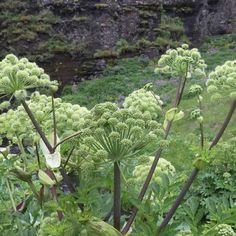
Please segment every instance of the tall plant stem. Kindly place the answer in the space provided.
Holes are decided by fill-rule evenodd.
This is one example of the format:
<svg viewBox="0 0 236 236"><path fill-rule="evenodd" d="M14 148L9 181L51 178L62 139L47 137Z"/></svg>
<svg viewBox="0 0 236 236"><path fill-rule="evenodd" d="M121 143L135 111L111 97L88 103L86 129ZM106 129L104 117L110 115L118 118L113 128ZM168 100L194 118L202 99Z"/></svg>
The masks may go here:
<svg viewBox="0 0 236 236"><path fill-rule="evenodd" d="M192 184L199 171L197 168L194 168L189 178L185 184L183 188L178 196L175 201L171 208L168 212L158 229L157 233L159 233L168 223L172 217L179 206L182 200L186 194L188 190Z"/></svg>
<svg viewBox="0 0 236 236"><path fill-rule="evenodd" d="M157 150L155 157L150 169L143 185L138 197L138 200L142 201L144 197L150 183L155 170L162 153L163 149L164 148L161 148ZM187 75L183 80L183 84L181 79L180 81L179 79L176 90L176 94L175 98L173 102L173 107L178 107L179 104L182 97L187 77ZM129 230L136 216L138 211L137 207L133 207L132 210L131 214L127 222L122 231L122 234L125 235ZM164 139L165 141L168 137L172 125L172 121L168 121L167 125L165 132Z"/></svg>
<svg viewBox="0 0 236 236"><path fill-rule="evenodd" d="M42 206L42 201L39 194L38 193L36 188L33 182L32 181L28 181L30 182L27 182L32 191L38 202L40 206L41 208Z"/></svg>
<svg viewBox="0 0 236 236"><path fill-rule="evenodd" d="M8 191L12 206L15 212L17 211L15 202L13 196L10 185L10 182L8 178L6 179L6 183Z"/></svg>
<svg viewBox="0 0 236 236"><path fill-rule="evenodd" d="M24 170L26 170L27 166L27 161L25 156L25 152L23 144L20 138L18 137L20 136L17 136L18 144L19 150L20 148L20 153L22 154L22 158L24 163Z"/></svg>
<svg viewBox="0 0 236 236"><path fill-rule="evenodd" d="M35 143L35 148L37 160L39 169L41 168L41 164L40 159L39 151L37 143Z"/></svg>
<svg viewBox="0 0 236 236"><path fill-rule="evenodd" d="M117 161L115 162L114 163L114 202L113 207L114 211L113 212L114 226L119 232L120 230L120 226L121 208L121 176L119 164L121 164Z"/></svg>
<svg viewBox="0 0 236 236"><path fill-rule="evenodd" d="M199 129L200 127L200 131L201 143L201 149L205 148L204 147L204 131L203 122L200 122ZM199 106L200 111L202 111L202 104L201 99L199 94L198 98Z"/></svg>
<svg viewBox="0 0 236 236"><path fill-rule="evenodd" d="M54 98L52 93L52 107L53 121L53 131L54 137L53 142L53 146L56 146L57 142L57 125L56 120L55 109Z"/></svg>
<svg viewBox="0 0 236 236"><path fill-rule="evenodd" d="M176 199L174 203L170 209L159 227L157 231L157 235L167 225L173 216L175 212L178 208L185 196L192 184L195 179L196 178L199 171L199 169L195 168L192 171L192 172L184 186L180 193ZM219 141L224 133L224 132L228 125L231 119L236 108L236 100L234 100L227 115L221 128L217 134L215 138L212 142L209 148L210 151L214 146L216 146Z"/></svg>
<svg viewBox="0 0 236 236"><path fill-rule="evenodd" d="M217 134L215 138L212 142L209 148L210 151L218 142L222 136L229 123L236 108L236 100L234 100L229 111L223 124L221 128Z"/></svg>
<svg viewBox="0 0 236 236"><path fill-rule="evenodd" d="M200 123L200 129L201 143L201 149L205 148L204 147L204 130L203 125L204 124Z"/></svg>
<svg viewBox="0 0 236 236"><path fill-rule="evenodd" d="M53 149L51 145L45 135L38 123L34 116L32 112L25 101L23 99L21 102L25 110L33 124L36 130L40 136L50 152L51 153L53 153Z"/></svg>

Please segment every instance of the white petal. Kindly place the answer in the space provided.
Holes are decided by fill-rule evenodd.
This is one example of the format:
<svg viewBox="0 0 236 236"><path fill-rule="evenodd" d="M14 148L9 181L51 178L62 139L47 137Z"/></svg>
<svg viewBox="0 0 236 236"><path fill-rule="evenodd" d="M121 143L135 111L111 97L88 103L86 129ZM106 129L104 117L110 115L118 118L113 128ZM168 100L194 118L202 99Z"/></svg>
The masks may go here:
<svg viewBox="0 0 236 236"><path fill-rule="evenodd" d="M59 152L54 152L56 153L50 154L50 153L46 155L45 156L46 160L46 164L51 168L58 168L61 164L61 156Z"/></svg>

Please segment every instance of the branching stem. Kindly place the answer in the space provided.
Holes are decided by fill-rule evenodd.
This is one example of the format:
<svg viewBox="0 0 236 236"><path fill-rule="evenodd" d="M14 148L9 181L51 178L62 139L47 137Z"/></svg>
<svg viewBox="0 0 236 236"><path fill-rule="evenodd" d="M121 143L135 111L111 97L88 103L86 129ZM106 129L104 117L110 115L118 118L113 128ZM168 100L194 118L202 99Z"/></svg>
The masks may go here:
<svg viewBox="0 0 236 236"><path fill-rule="evenodd" d="M150 169L143 185L139 195L138 198L139 201L142 201L144 197L150 183L155 170L162 153L163 149L164 148L159 148L156 153L155 157ZM186 72L186 76L183 80L183 84L181 79L179 79L176 90L176 94L175 98L173 102L173 107L178 107L179 103L180 105L180 100L182 99L183 91L184 90L187 78L187 74ZM125 235L129 230L136 216L138 211L137 207L133 207L131 213L131 214L127 222L122 231L122 234ZM165 132L164 139L165 141L168 137L172 125L172 121L168 121L167 125Z"/></svg>
<svg viewBox="0 0 236 236"><path fill-rule="evenodd" d="M119 163L117 160L115 163L114 161L114 207L113 205L114 212L113 210L114 218L113 216L114 222L114 226L119 232L120 230L120 226L121 208L121 176L120 172Z"/></svg>
<svg viewBox="0 0 236 236"><path fill-rule="evenodd" d="M170 209L159 227L157 231L157 235L167 225L173 216L175 212L181 203L192 184L195 179L196 178L199 171L199 169L195 168L192 171L192 172L184 186L180 193L176 199L174 203ZM209 148L210 151L214 146L216 146L219 141L223 135L225 130L227 127L231 119L236 108L236 100L234 100L227 115L221 128L217 134L215 138L212 142Z"/></svg>
<svg viewBox="0 0 236 236"><path fill-rule="evenodd" d="M53 146L56 146L57 142L57 125L56 120L55 109L54 98L52 94L52 107L53 121L53 131L54 137L53 142Z"/></svg>
<svg viewBox="0 0 236 236"><path fill-rule="evenodd" d="M36 130L40 136L50 152L51 153L53 153L53 149L51 145L45 135L38 123L29 107L25 101L23 99L21 102L25 110L33 124Z"/></svg>

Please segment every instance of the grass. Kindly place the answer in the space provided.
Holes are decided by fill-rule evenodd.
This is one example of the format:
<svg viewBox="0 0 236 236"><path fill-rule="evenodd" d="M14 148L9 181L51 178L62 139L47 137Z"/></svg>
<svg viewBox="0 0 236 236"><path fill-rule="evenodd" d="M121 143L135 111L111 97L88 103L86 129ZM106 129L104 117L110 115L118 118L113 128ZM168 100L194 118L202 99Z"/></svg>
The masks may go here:
<svg viewBox="0 0 236 236"><path fill-rule="evenodd" d="M63 92L63 100L73 103L78 103L81 105L86 106L90 108L96 104L102 102L108 101L115 102L120 102L122 99L133 91L142 87L146 84L152 82L157 84L157 76L153 73L155 66L155 62L151 62L144 58L137 57L133 58L124 59L117 61L116 65L112 67L107 68L103 76L92 81L86 81L79 83L78 88L78 92L74 95L71 90L71 86L66 87ZM168 83L162 86L162 90L163 94L169 92L171 92L174 86Z"/></svg>
<svg viewBox="0 0 236 236"><path fill-rule="evenodd" d="M234 60L236 57L236 34L228 34L230 35L218 36L213 36L206 38L202 46L201 47L202 55L206 62L209 66L209 70L213 70L217 65L222 65L225 61L230 60Z"/></svg>
<svg viewBox="0 0 236 236"><path fill-rule="evenodd" d="M71 91L71 86L67 86L63 93L63 100L66 101L79 104L91 108L96 104L104 101L119 102L126 96L133 91L142 87L147 83L153 82L155 93L159 94L166 102L167 108L175 94L175 87L173 82L167 82L163 78L159 78L153 72L157 61L151 61L141 57L137 57L119 60L115 64L115 66L111 66L104 72L103 76L92 81L86 81L79 84L78 92L74 95ZM192 110L197 107L197 103L196 98L189 98L185 95L180 107L185 113L185 118L175 123L174 122L169 149L163 153L163 157L171 161L177 170L184 171L188 166L190 171L196 152L196 148L200 146L200 137L199 128L196 122L190 120L189 115ZM203 57L208 65L208 71L213 70L217 65L221 65L227 60L232 60L236 58L236 35L220 36L207 38L200 48ZM204 92L203 108L205 135L207 142L211 141L216 133L219 129L228 111L230 105L230 101L212 102L208 94ZM236 128L235 126L236 118L235 114L228 128L225 136L229 136L236 133ZM156 146L151 146L146 150L154 152ZM204 81L201 82L204 87Z"/></svg>

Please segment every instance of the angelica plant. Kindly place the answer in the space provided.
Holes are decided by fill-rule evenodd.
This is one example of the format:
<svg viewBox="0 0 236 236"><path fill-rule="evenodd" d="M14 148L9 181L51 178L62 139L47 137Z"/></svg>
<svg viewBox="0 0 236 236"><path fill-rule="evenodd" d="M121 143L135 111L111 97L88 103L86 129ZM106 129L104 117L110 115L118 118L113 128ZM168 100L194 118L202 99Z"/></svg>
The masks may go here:
<svg viewBox="0 0 236 236"><path fill-rule="evenodd" d="M45 88L47 89L52 93L58 90L58 82L54 81L50 81L50 79L48 75L44 73L44 70L36 65L36 63L30 63L27 58L18 59L14 54L8 54L0 63L0 96L10 100L10 101L14 98L21 102L24 108L38 132L44 142L50 151L52 151L52 147L48 141L46 137L25 101L28 95L28 90L33 89L38 89Z"/></svg>
<svg viewBox="0 0 236 236"><path fill-rule="evenodd" d="M132 92L127 98L126 96L123 106L126 108L136 109L142 112L142 113L149 114L151 115L152 119L156 119L161 115L162 111L162 107L163 103L158 95L155 95L152 91L148 91L144 88Z"/></svg>
<svg viewBox="0 0 236 236"><path fill-rule="evenodd" d="M27 90L31 89L46 88L53 90L51 91L56 91L58 87L58 81L50 81L49 76L45 73L43 69L37 66L36 63L29 62L27 58L18 59L14 54L8 54L0 63L0 96L6 97L10 97L11 100L13 96L18 99L24 99L27 95Z"/></svg>
<svg viewBox="0 0 236 236"><path fill-rule="evenodd" d="M191 86L189 90L189 95L192 96L197 96L198 108L192 111L190 115L190 117L192 120L196 120L199 124L200 133L201 139L201 147L203 150L204 144L204 134L203 121L202 108L202 104L203 96L202 98L201 94L203 90L201 86L196 84L195 84Z"/></svg>
<svg viewBox="0 0 236 236"><path fill-rule="evenodd" d="M235 85L236 77L236 65L235 61L229 61L221 66L217 66L215 70L209 74L209 79L206 84L207 86L207 91L211 94L213 99L223 99L226 95L226 97L230 96L233 101L230 108L228 113L223 123L221 128L211 143L209 147L208 152L209 152L216 146L223 135L231 119L236 108L236 100L234 96L236 89ZM165 218L160 225L157 231L157 234L161 232L169 222L173 216L175 212L181 203L187 192L200 171L206 166L206 162L209 157L209 153L205 152L206 157L202 157L195 161L193 169L189 177L177 198L168 212ZM198 101L201 102L201 99Z"/></svg>
<svg viewBox="0 0 236 236"><path fill-rule="evenodd" d="M187 80L192 79L200 79L206 77L205 71L206 65L199 52L197 49L189 49L188 45L185 44L180 47L176 49L171 49L167 50L166 54L162 55L158 62L157 68L155 69L155 73L166 75L168 77L173 77L177 79L176 95L173 102L173 106L170 110L166 112L164 126L165 132L164 139L167 139L173 122L183 118L184 114L183 112L179 110L179 105L182 99L183 94ZM163 150L163 148L159 148L156 153L155 157L145 180L138 197L139 200L142 201L144 197L149 185ZM132 210L132 213L122 231L123 234L126 234L129 230L136 216L138 210L135 206Z"/></svg>
<svg viewBox="0 0 236 236"><path fill-rule="evenodd" d="M133 106L126 108L120 108L115 104L107 102L95 106L87 116L85 116L85 123L78 150L78 155L84 158L85 162L89 160L98 163L102 161L114 163L114 224L115 228L120 229L120 217L121 213L120 196L121 192L120 185L121 179L120 181L121 164L127 159L136 157L148 144L153 143L158 144L163 138L164 133L161 124L152 119L150 112L143 112Z"/></svg>
<svg viewBox="0 0 236 236"><path fill-rule="evenodd" d="M229 97L233 99L236 99L236 60L234 61L228 61L223 64L224 65L218 66L216 67L214 71L213 71L209 74L209 78L206 84L208 93L211 94L212 99L219 99L227 97Z"/></svg>
<svg viewBox="0 0 236 236"><path fill-rule="evenodd" d="M40 137L37 131L34 127L30 119L24 109L22 105L19 105L15 110L11 109L8 112L4 113L0 116L0 137L6 137L10 140L12 144L16 144L20 146L21 152L24 152L24 146L30 147L34 148L36 144L39 145ZM85 114L90 113L87 109L78 105L73 105L69 103L63 103L60 98L54 99L55 110L55 114L57 118L57 135L61 138L65 138L70 135L71 135L82 129ZM49 138L52 136L54 126L53 123L52 105L51 103L52 97L44 95L40 95L38 92L34 92L30 97L31 99L25 102L37 120L38 124L42 127L42 131L46 134L48 134L48 138L52 146L53 144L53 137ZM41 146L45 145L41 141ZM56 139L59 141L59 138ZM44 150L48 150L44 148Z"/></svg>

